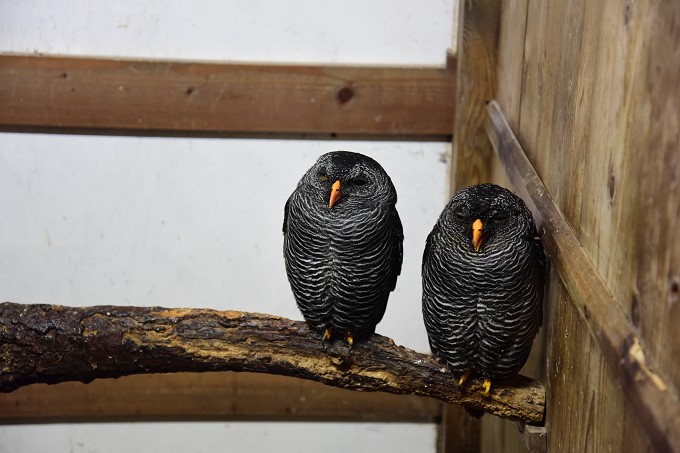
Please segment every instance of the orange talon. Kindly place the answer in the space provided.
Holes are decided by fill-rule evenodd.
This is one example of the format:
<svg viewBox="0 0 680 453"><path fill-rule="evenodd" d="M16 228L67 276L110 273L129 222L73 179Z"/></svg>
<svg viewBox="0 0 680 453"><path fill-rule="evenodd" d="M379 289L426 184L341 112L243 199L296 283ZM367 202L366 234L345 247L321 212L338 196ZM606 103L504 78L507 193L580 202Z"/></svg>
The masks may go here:
<svg viewBox="0 0 680 453"><path fill-rule="evenodd" d="M459 381L459 385L463 385L468 379L470 375L470 371L465 371L462 375Z"/></svg>
<svg viewBox="0 0 680 453"><path fill-rule="evenodd" d="M485 390L481 393L484 395L488 395L490 391L491 386L491 382L489 378L485 378L482 385L484 389Z"/></svg>
<svg viewBox="0 0 680 453"><path fill-rule="evenodd" d="M323 334L322 343L324 346L325 347L326 342L330 341L332 337L332 330L331 328L327 328L324 332Z"/></svg>

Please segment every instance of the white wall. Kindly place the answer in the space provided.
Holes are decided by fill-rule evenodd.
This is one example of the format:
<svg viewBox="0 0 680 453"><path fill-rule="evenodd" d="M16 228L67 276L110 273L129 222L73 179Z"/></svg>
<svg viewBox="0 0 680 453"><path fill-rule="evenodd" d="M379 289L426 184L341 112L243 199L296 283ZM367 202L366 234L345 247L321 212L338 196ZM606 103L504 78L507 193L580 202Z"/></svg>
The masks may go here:
<svg viewBox="0 0 680 453"><path fill-rule="evenodd" d="M184 59L205 59L226 61L315 62L389 64L442 65L452 36L454 0L121 0L110 2L86 0L3 0L0 4L0 50L5 51L87 55Z"/></svg>
<svg viewBox="0 0 680 453"><path fill-rule="evenodd" d="M399 194L398 208L405 228L404 268L378 332L394 338L396 342L426 353L428 347L420 312L420 260L426 236L447 199L449 145L436 143L302 141L110 137L0 133L0 300L78 305L114 304L202 307L266 312L301 320L285 277L281 250L283 205L303 172L324 152L341 148L362 152L378 159L391 176ZM442 65L453 35L453 0L238 1L124 0L104 3L81 0L46 2L20 0L0 2L0 51L82 55L237 61L318 62L359 64ZM181 423L177 424L115 424L0 427L0 452L67 451L82 452L151 451L161 438L159 452L213 451L223 445L234 451L260 451L274 447L284 451L431 451L434 447L433 425L361 424Z"/></svg>

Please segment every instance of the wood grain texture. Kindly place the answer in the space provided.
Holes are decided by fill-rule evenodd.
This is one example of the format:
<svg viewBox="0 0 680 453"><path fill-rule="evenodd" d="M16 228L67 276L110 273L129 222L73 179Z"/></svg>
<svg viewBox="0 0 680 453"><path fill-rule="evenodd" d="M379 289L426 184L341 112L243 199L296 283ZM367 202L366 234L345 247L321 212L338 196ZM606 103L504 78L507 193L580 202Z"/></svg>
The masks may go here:
<svg viewBox="0 0 680 453"><path fill-rule="evenodd" d="M679 295L680 242L671 238L680 221L677 167L680 159L679 119L680 31L680 4L668 0L637 2L621 0L558 2L527 1L524 24L520 7L502 11L497 100L535 169L587 255L613 296L610 306L622 311L638 336L647 363L676 396L680 382L680 338L672 331L680 322ZM550 277L547 382L548 406L546 418L549 451L646 451L666 448L654 438L664 438L664 434L645 433L638 419L646 415L636 410L602 351L591 335L583 335L589 325L556 271ZM519 89L516 74L522 74Z"/></svg>
<svg viewBox="0 0 680 453"><path fill-rule="evenodd" d="M524 48L525 28L528 0L509 0L485 5L499 8L499 13L486 15L498 21L498 25L476 24L486 28L485 33L488 49L484 54L490 57L489 66L493 73L482 77L474 75L474 84L482 84L488 79L493 85L486 85L486 94L477 98L476 108L480 108L489 99L497 98L518 111L520 106L522 75L522 66L516 63L522 61ZM501 186L511 188L511 184L503 166L489 144L486 134L482 132L482 137L476 141L484 144L483 152L472 158L459 159L456 176L456 188L485 181L490 181ZM525 452L526 448L519 435L519 430L516 423L493 417L485 417L480 420L480 451L485 452ZM545 327L535 338L531 354L522 373L540 380L544 379L545 355ZM459 68L459 78L467 74L468 69L461 64ZM498 27L498 39L492 40L494 26ZM545 306L544 312L546 319L549 307ZM464 109L459 105L457 109L461 113ZM473 58L477 58L479 52L475 51ZM496 80L503 80L503 84L498 84ZM459 79L459 87L463 86ZM467 119L460 124L466 124ZM481 120L485 119L485 112Z"/></svg>
<svg viewBox="0 0 680 453"><path fill-rule="evenodd" d="M441 417L443 403L434 399L409 395L396 395L379 392L359 392L327 386L313 381L282 376L255 373L207 372L201 373L146 374L125 376L117 379L97 379L88 384L77 382L65 382L53 385L37 384L26 386L9 393L0 393L0 424L49 423L80 423L134 421L225 421L286 421L343 422L348 421L426 423L437 423Z"/></svg>
<svg viewBox="0 0 680 453"><path fill-rule="evenodd" d="M4 303L0 306L0 391L8 392L33 383L55 383L69 381L89 382L95 379L147 373L201 371L249 371L297 377L347 389L424 396L484 410L499 416L531 422L541 421L544 409L544 391L541 383L521 376L495 386L490 395L482 396L481 382L475 381L462 387L457 385L450 371L433 358L396 345L388 338L376 335L349 350L343 342L335 342L331 347L323 349L318 334L309 331L305 323L262 314L231 311L108 306L78 308L49 305L27 305Z"/></svg>
<svg viewBox="0 0 680 453"><path fill-rule="evenodd" d="M481 432L480 420L470 415L459 406L450 404L444 406L442 418L438 429L437 442L437 452L442 453L474 453L480 451L481 439L480 440Z"/></svg>
<svg viewBox="0 0 680 453"><path fill-rule="evenodd" d="M223 64L129 60L111 60L63 57L0 55L0 129L14 131L19 130L94 133L230 136L291 135L298 137L346 137L433 140L449 141L454 114L455 70L430 67L366 67Z"/></svg>
<svg viewBox="0 0 680 453"><path fill-rule="evenodd" d="M552 200L549 193L534 170L496 102L488 104L489 119L487 129L491 140L505 165L514 185L542 220L542 240L555 270L563 283L582 321L587 327L600 353L609 367L608 373L620 387L654 448L664 451L680 450L680 404L675 393L661 376L652 371L635 329L626 316L571 229ZM582 362L576 369L586 370L592 367L590 354L581 354L581 350L576 350L576 359ZM559 364L566 351L560 351L558 344L553 346L549 358ZM608 381L598 383L600 388L607 389ZM553 380L559 381L559 377L552 375ZM597 420L590 420L593 425Z"/></svg>
<svg viewBox="0 0 680 453"><path fill-rule="evenodd" d="M500 0L460 0L458 34L456 111L452 147L452 161L451 194L466 186L491 181L491 162L493 151L483 128L485 116L484 103L495 97L498 35L501 4Z"/></svg>
<svg viewBox="0 0 680 453"><path fill-rule="evenodd" d="M518 112L507 116L508 120L519 120L520 103L522 91L522 61L524 57L524 45L526 30L526 18L529 0L503 0L501 6L498 43L495 98L505 111ZM487 453L505 452L510 453L524 453L528 450L520 435L517 423L495 417L484 417L481 421L481 451ZM550 309L549 303L544 303L543 309L544 317L543 326L534 340L530 356L521 373L545 382L545 363L547 322ZM512 185L503 166L495 152L489 159L491 179L494 183L512 190ZM517 126L511 122L512 128Z"/></svg>

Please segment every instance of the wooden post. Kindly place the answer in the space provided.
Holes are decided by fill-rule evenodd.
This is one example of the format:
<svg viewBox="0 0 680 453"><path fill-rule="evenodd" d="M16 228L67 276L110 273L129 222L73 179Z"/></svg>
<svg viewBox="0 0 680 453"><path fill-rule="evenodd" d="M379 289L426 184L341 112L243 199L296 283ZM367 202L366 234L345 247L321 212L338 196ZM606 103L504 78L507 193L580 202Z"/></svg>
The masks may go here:
<svg viewBox="0 0 680 453"><path fill-rule="evenodd" d="M501 0L461 0L459 4L459 23L458 28L456 105L452 149L451 194L463 187L491 180L491 162L494 156L492 148L484 131L485 109L485 102L494 98L496 87L496 63L498 44L498 36L501 4Z"/></svg>

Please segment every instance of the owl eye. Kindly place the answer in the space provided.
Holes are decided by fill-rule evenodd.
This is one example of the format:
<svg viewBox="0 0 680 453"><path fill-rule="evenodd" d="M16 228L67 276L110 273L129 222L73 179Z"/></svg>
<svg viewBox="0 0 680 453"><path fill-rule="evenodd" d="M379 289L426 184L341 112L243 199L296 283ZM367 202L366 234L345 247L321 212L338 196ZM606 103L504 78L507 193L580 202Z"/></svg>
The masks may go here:
<svg viewBox="0 0 680 453"><path fill-rule="evenodd" d="M498 225L506 223L509 217L507 213L497 213L492 216L492 219L491 219L493 223Z"/></svg>
<svg viewBox="0 0 680 453"><path fill-rule="evenodd" d="M327 171L325 167L324 166L317 171L317 176L323 181L329 180L328 179Z"/></svg>
<svg viewBox="0 0 680 453"><path fill-rule="evenodd" d="M366 179L362 177L357 177L350 180L351 184L357 186L363 186L367 184L368 183L367 179Z"/></svg>
<svg viewBox="0 0 680 453"><path fill-rule="evenodd" d="M455 216L457 220L463 221L466 219L467 215L467 214L464 210L460 209L460 210L455 211Z"/></svg>

